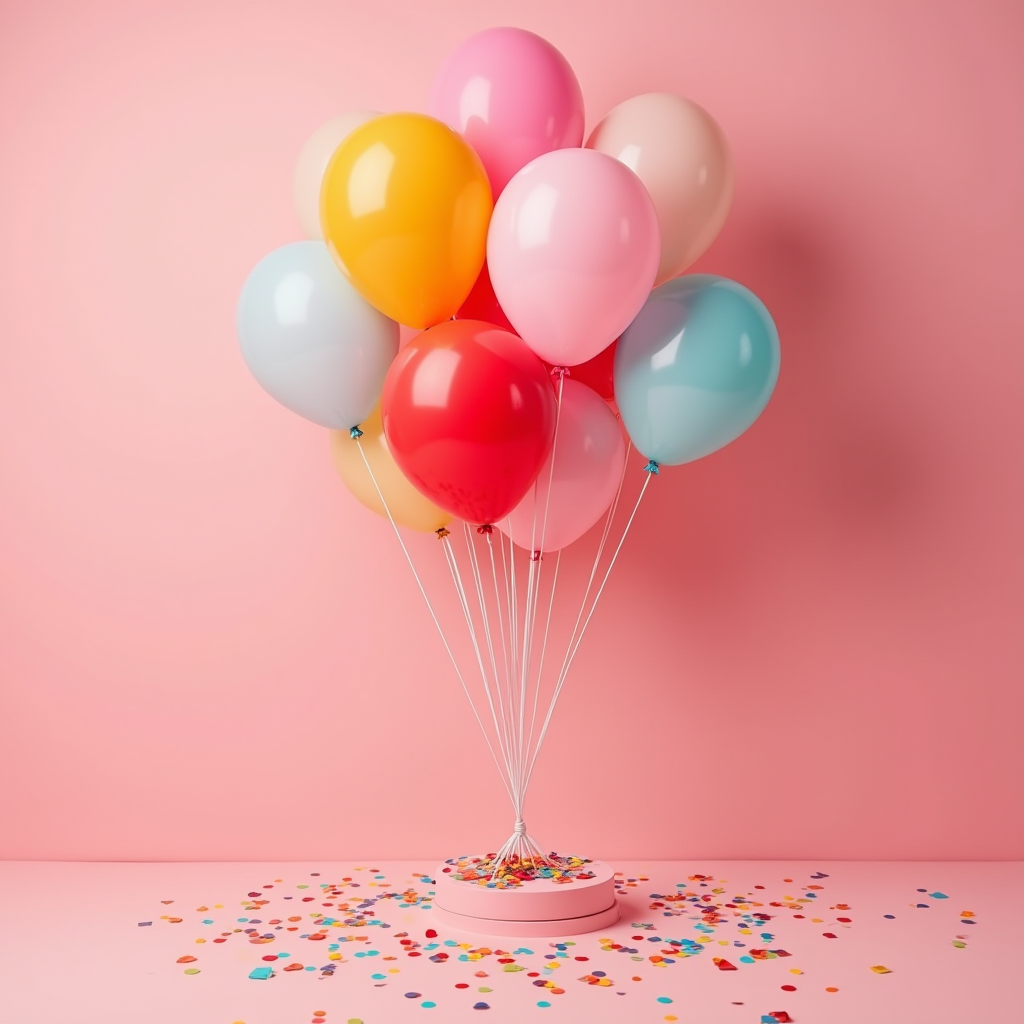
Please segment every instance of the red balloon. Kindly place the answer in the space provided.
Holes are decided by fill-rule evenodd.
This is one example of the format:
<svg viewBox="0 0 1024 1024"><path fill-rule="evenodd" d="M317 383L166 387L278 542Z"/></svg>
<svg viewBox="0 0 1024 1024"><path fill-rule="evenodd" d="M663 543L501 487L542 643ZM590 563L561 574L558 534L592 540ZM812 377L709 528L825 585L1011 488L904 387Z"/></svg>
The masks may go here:
<svg viewBox="0 0 1024 1024"><path fill-rule="evenodd" d="M490 279L488 267L485 262L472 291L456 314L456 318L478 320L493 324L513 333L517 333L507 318L497 299Z"/></svg>
<svg viewBox="0 0 1024 1024"><path fill-rule="evenodd" d="M439 324L414 337L397 356L386 377L382 398L383 424L390 452L408 479L437 505L470 523L484 525L504 518L518 505L536 479L552 447L556 416L556 391L543 363L518 336L478 320L454 320Z"/></svg>
<svg viewBox="0 0 1024 1024"><path fill-rule="evenodd" d="M571 379L584 384L591 388L607 401L612 401L614 397L614 363L617 340L596 356L585 362L569 368L569 375Z"/></svg>

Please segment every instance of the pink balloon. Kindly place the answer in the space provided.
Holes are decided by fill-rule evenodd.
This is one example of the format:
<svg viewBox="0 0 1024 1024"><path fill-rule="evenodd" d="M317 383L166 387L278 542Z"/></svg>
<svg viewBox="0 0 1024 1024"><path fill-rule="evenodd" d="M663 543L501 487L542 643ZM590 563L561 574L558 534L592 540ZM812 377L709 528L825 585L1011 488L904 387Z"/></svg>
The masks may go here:
<svg viewBox="0 0 1024 1024"><path fill-rule="evenodd" d="M618 420L603 399L586 385L565 378L553 456L554 470L552 478L552 455L548 457L533 487L506 520L496 524L513 542L527 550L555 551L570 544L585 534L608 509L618 488L626 456L625 444ZM549 479L551 496L548 504ZM548 519L544 525L545 507Z"/></svg>
<svg viewBox="0 0 1024 1024"><path fill-rule="evenodd" d="M584 126L583 93L569 64L557 49L536 34L517 28L492 28L468 38L446 59L433 83L428 112L460 133L482 158L495 198L519 169L536 157L556 149L582 146Z"/></svg>
<svg viewBox="0 0 1024 1024"><path fill-rule="evenodd" d="M650 293L659 263L660 237L655 207L643 184L631 170L610 156L587 149L563 149L540 156L517 173L495 204L488 235L487 258L492 284L500 305L520 336L540 357L551 364L571 366L591 359L613 342L637 314Z"/></svg>

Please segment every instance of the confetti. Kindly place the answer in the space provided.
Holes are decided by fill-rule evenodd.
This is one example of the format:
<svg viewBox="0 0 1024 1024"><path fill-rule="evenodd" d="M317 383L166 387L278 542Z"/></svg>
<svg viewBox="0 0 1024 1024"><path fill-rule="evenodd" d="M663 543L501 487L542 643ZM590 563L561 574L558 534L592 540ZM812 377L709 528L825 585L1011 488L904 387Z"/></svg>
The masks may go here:
<svg viewBox="0 0 1024 1024"><path fill-rule="evenodd" d="M396 993L426 1010L440 1007L427 986L430 972L445 969L444 987L472 996L465 1007L507 1013L508 984L538 988L533 1005L545 1010L564 1000L571 1020L580 986L601 989L626 1000L645 989L634 986L659 971L650 1000L664 1012L678 996L661 981L694 979L688 960L707 952L715 969L727 973L764 971L763 962L805 954L819 937L838 938L835 928L858 929L857 910L825 890L837 884L819 871L804 885L783 879L786 889L695 874L671 883L661 878L658 892L631 895L633 911L608 933L542 941L529 947L495 937L487 940L414 921L431 908L434 896L432 876L421 872L392 885L385 874L370 868L351 868L332 877L313 873L301 881L260 881L221 903L187 901L196 911L137 923L138 928L187 923L210 938L187 936L185 942L236 943L236 957L204 957L204 971L237 971L254 980L276 979L278 987L303 987L302 977L325 981L340 971L346 988L394 986L400 975L406 982ZM514 888L564 872L567 885L588 875L591 861L564 856L558 865L517 862L501 877L501 887ZM950 896L931 888L920 893L936 903L929 918L950 929L941 940L959 950L957 959L969 957L967 935L951 934L958 925L977 925L974 910L943 912L939 901ZM491 885L489 859L456 858L443 865L467 884ZM616 892L625 895L648 881L645 876L615 875ZM195 955L172 956L179 972L200 974ZM555 980L566 966L584 970L569 987ZM793 1020L782 1010L759 1015L775 1024ZM797 993L797 986L775 975L776 992ZM327 1024L327 1011L312 1011L312 1024ZM640 1019L639 1008L630 1008L620 1015L623 1020ZM514 979L492 987L487 982L495 974ZM900 928L894 914L875 916L893 922L886 930ZM892 973L888 966L869 967L874 974ZM800 967L781 970L806 978ZM406 962L419 973L401 975ZM835 957L850 956L837 942ZM838 986L823 986L826 993L839 994ZM627 970L614 969L624 956ZM817 900L816 917L807 908Z"/></svg>
<svg viewBox="0 0 1024 1024"><path fill-rule="evenodd" d="M553 853L546 859L527 857L496 865L493 856L449 858L443 871L456 881L466 881L490 888L504 889L517 887L537 879L544 879L563 884L570 884L576 879L587 879L595 877L593 871L586 867L590 860L573 856L563 856Z"/></svg>

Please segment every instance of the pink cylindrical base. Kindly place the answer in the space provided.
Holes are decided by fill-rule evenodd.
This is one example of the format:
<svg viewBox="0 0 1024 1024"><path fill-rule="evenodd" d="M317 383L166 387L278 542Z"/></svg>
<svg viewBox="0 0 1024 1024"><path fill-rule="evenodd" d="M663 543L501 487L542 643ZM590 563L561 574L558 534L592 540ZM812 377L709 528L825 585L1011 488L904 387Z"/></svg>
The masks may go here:
<svg viewBox="0 0 1024 1024"><path fill-rule="evenodd" d="M575 880L569 883L557 883L549 879L536 879L508 889L490 888L477 882L455 880L443 870L451 865L441 864L436 873L434 907L438 922L478 933L521 937L580 934L605 927L618 919L613 873L609 866L600 862L591 862L587 866L594 874L593 878Z"/></svg>
<svg viewBox="0 0 1024 1024"><path fill-rule="evenodd" d="M615 923L619 916L619 909L616 903L604 911L584 917L538 921L488 919L452 913L435 904L432 911L434 918L440 925L454 930L499 937L570 937L605 928Z"/></svg>

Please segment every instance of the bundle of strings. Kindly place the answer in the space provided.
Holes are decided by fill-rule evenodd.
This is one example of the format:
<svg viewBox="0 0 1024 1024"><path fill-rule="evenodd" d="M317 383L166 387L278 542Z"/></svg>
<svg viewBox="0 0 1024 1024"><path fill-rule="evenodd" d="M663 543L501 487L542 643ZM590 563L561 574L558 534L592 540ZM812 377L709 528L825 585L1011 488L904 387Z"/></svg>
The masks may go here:
<svg viewBox="0 0 1024 1024"><path fill-rule="evenodd" d="M562 552L557 551L545 601L541 600L545 583L543 550L558 436L558 418L543 511L538 520L537 483L534 488L534 516L530 549L518 551L512 540L489 525L474 528L462 523L464 550L461 560L449 529L437 530L464 619L484 701L475 698L459 661L365 455L356 427L351 433L457 675L513 807L515 818L513 831L492 860L494 878L503 865L527 862L557 867L562 861L530 836L524 817L526 797L541 749L572 664L651 479L659 469L653 461L644 467L644 482L602 576L600 572L626 476L627 457L614 499L606 514L602 532L572 631L552 685L545 673ZM540 606L547 603L539 650L535 644ZM546 710L541 717L541 692L549 689ZM525 580L517 561L526 558ZM559 410L561 406L562 380L560 375Z"/></svg>

